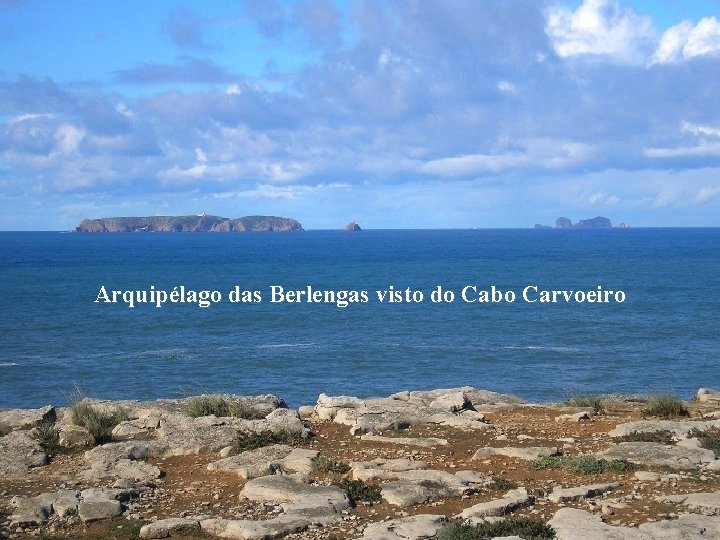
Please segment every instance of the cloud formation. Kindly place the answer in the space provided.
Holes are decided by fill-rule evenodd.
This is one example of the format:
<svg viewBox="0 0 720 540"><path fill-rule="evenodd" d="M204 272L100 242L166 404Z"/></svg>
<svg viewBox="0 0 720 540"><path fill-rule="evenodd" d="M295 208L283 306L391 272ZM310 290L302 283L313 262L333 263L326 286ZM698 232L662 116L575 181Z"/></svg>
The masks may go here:
<svg viewBox="0 0 720 540"><path fill-rule="evenodd" d="M469 201L503 212L541 200L549 213L567 206L600 213L603 209L674 208L718 205L718 182L708 172L720 167L720 112L716 104L720 89L720 26L712 15L697 22L681 21L661 33L650 18L614 0L586 0L576 9L528 0L497 2L446 2L441 0L350 3L343 13L329 0L290 3L249 1L224 21L184 10L168 13L157 31L169 33L179 53L174 61L152 59L109 74L110 80L63 85L39 75L19 73L0 79L0 186L6 196L33 198L38 196L130 200L174 200L175 196L228 204L234 200L264 201L275 211L329 211L322 198L332 198L339 209L360 203L372 215L386 215L380 194L400 196L420 209L433 207L418 194L456 206L447 212L461 226L472 212ZM306 60L293 70L252 78L221 41L218 27L239 28L250 23L260 39L276 48L303 49ZM675 189L667 170L682 174L687 186ZM85 205L74 202L67 211L87 212ZM618 184L608 178L621 172L628 177ZM688 180L695 170L699 180Z"/></svg>

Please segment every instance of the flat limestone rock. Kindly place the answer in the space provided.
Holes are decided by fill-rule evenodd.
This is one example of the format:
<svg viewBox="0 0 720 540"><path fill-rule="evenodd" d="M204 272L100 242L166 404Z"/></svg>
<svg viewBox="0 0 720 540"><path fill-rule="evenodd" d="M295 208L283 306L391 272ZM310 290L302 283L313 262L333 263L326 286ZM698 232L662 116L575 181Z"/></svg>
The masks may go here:
<svg viewBox="0 0 720 540"><path fill-rule="evenodd" d="M487 429L491 426L482 422L484 416L475 411L471 396L480 391L470 387L422 392L403 392L395 394L388 398L362 400L354 397L342 396L334 398L321 394L314 410L320 419L330 419L337 423L349 426L353 435L371 434L391 429L400 429L419 424L435 424L470 429ZM462 414L469 411L475 413L470 415Z"/></svg>
<svg viewBox="0 0 720 540"><path fill-rule="evenodd" d="M520 459L529 461L533 461L541 457L548 457L558 455L560 452L557 447L505 447L499 448L489 447L485 447L477 450L471 459L476 460L483 460L493 456L502 456Z"/></svg>
<svg viewBox="0 0 720 540"><path fill-rule="evenodd" d="M477 504L464 510L458 517L464 519L483 518L489 516L500 516L505 515L518 508L531 505L534 499L527 492L525 488L519 488L506 493L505 497Z"/></svg>
<svg viewBox="0 0 720 540"><path fill-rule="evenodd" d="M442 499L453 496L458 496L458 491L447 485L438 482L426 481L397 480L382 484L381 497L390 504L401 508L430 501Z"/></svg>
<svg viewBox="0 0 720 540"><path fill-rule="evenodd" d="M248 451L213 462L208 464L207 470L218 470L236 472L241 478L248 479L257 478L269 474L279 466L279 460L289 455L292 449L289 445L272 445Z"/></svg>
<svg viewBox="0 0 720 540"><path fill-rule="evenodd" d="M708 540L712 538L717 538L720 533L720 518L688 514L680 515L678 519L644 523L637 528L617 526L612 526L602 522L601 518L586 511L572 508L561 508L548 523L555 531L557 540L684 540Z"/></svg>
<svg viewBox="0 0 720 540"><path fill-rule="evenodd" d="M191 533L200 531L200 523L198 519L182 518L167 518L142 526L139 533L141 539L160 539L169 537L176 533Z"/></svg>
<svg viewBox="0 0 720 540"><path fill-rule="evenodd" d="M620 487L620 483L608 483L602 484L585 485L567 488L555 487L548 496L549 500L556 503L580 500L594 497Z"/></svg>
<svg viewBox="0 0 720 540"><path fill-rule="evenodd" d="M126 442L110 443L90 449L84 455L88 468L80 473L80 477L87 481L95 483L104 478L114 478L149 484L161 476L162 472L159 468L143 461L155 453L152 447L144 443Z"/></svg>
<svg viewBox="0 0 720 540"><path fill-rule="evenodd" d="M665 445L660 443L646 442L623 442L612 446L596 455L600 458L611 460L625 460L631 463L639 465L665 466L675 469L698 469L700 464L713 462L716 458L712 450L700 448L691 448Z"/></svg>
<svg viewBox="0 0 720 540"><path fill-rule="evenodd" d="M621 437L629 435L635 432L640 433L650 433L660 431L668 431L678 438L683 438L687 437L689 432L693 430L703 431L715 427L720 427L720 420L696 421L651 420L640 420L619 424L612 430L608 432L608 436L613 437Z"/></svg>
<svg viewBox="0 0 720 540"><path fill-rule="evenodd" d="M303 482L301 477L297 475L272 475L253 479L247 482L239 495L253 501L283 503L300 503L306 507L332 507L336 513L346 509L350 506L350 502L345 492L338 487L313 485Z"/></svg>
<svg viewBox="0 0 720 540"><path fill-rule="evenodd" d="M312 525L320 525L325 526L342 519L338 514L316 511L314 512L289 512L268 520L243 520L209 519L200 522L200 526L203 532L221 538L251 540L263 540L282 537L288 534L302 532Z"/></svg>
<svg viewBox="0 0 720 540"><path fill-rule="evenodd" d="M36 446L36 442L32 438L30 430L16 430L9 433L3 437L0 437L0 478L21 478L27 475L29 469L46 465L48 462L48 456Z"/></svg>
<svg viewBox="0 0 720 540"><path fill-rule="evenodd" d="M52 512L52 505L55 498L54 494L45 493L35 497L29 497L16 496L11 499L10 505L13 511L12 515L8 518L9 522L14 525L38 525L48 519Z"/></svg>
<svg viewBox="0 0 720 540"><path fill-rule="evenodd" d="M393 444L399 444L405 446L414 446L428 448L440 446L446 446L449 444L447 440L442 438L422 438L400 437L391 437L367 434L360 437L363 441Z"/></svg>
<svg viewBox="0 0 720 540"><path fill-rule="evenodd" d="M686 505L692 512L707 513L714 515L720 513L720 491L717 492L693 493L689 494L662 496L656 497L656 500L663 502L671 502Z"/></svg>
<svg viewBox="0 0 720 540"><path fill-rule="evenodd" d="M420 514L418 515L370 524L365 528L362 539L365 540L424 540L435 538L445 519L443 515L436 515Z"/></svg>
<svg viewBox="0 0 720 540"><path fill-rule="evenodd" d="M319 451L303 449L294 449L287 445L273 445L249 451L208 464L207 470L221 470L235 472L242 478L247 479L257 478L278 472L292 472L308 474L312 471L312 459L318 455Z"/></svg>
<svg viewBox="0 0 720 540"><path fill-rule="evenodd" d="M30 429L36 427L44 422L54 422L57 417L55 407L48 405L44 407L33 409L16 409L0 410L0 426L7 427L13 429Z"/></svg>

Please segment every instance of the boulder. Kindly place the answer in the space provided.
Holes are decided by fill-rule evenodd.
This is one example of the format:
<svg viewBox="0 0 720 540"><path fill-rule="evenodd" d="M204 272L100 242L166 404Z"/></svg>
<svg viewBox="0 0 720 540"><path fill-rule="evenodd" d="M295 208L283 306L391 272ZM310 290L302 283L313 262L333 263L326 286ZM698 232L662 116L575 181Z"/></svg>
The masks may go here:
<svg viewBox="0 0 720 540"><path fill-rule="evenodd" d="M312 471L312 459L319 455L317 450L295 449L286 445L272 445L241 453L237 455L228 457L208 464L208 470L220 470L236 472L242 479L252 479L279 472L294 472L308 474Z"/></svg>
<svg viewBox="0 0 720 540"><path fill-rule="evenodd" d="M5 478L22 478L28 473L29 469L46 465L48 462L48 456L42 451L38 447L29 430L15 430L0 438L0 477Z"/></svg>
<svg viewBox="0 0 720 540"><path fill-rule="evenodd" d="M706 403L720 403L720 391L709 388L700 388L697 393L696 398L699 402Z"/></svg>
<svg viewBox="0 0 720 540"><path fill-rule="evenodd" d="M670 502L684 505L688 507L692 512L704 514L716 515L720 513L720 491L716 492L694 493L689 494L660 496L655 499L661 502Z"/></svg>
<svg viewBox="0 0 720 540"><path fill-rule="evenodd" d="M52 512L52 504L56 495L47 493L34 497L29 497L16 496L11 499L10 504L12 512L8 519L11 524L16 525L38 525L47 520L50 516Z"/></svg>

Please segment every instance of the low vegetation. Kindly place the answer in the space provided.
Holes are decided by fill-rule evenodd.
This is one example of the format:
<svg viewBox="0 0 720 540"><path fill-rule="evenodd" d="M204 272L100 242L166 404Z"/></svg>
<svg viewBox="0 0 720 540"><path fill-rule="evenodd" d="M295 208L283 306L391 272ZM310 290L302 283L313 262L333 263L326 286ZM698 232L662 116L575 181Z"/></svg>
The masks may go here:
<svg viewBox="0 0 720 540"><path fill-rule="evenodd" d="M3 437L11 432L12 430L10 427L2 425L0 425L0 437Z"/></svg>
<svg viewBox="0 0 720 540"><path fill-rule="evenodd" d="M517 489L518 485L512 481L502 477L493 477L492 481L486 486L491 490L496 491L508 491L513 489Z"/></svg>
<svg viewBox="0 0 720 540"><path fill-rule="evenodd" d="M37 426L32 432L31 437L37 442L40 447L47 455L51 457L63 452L64 450L59 441L59 432L54 422L44 421Z"/></svg>
<svg viewBox="0 0 720 540"><path fill-rule="evenodd" d="M541 457L531 463L531 468L535 470L552 469L562 469L583 474L601 474L608 471L615 472L621 472L631 470L632 466L628 462L621 460L613 460L609 461L595 458L591 456L553 456L549 457Z"/></svg>
<svg viewBox="0 0 720 540"><path fill-rule="evenodd" d="M487 540L497 537L517 536L525 540L545 540L555 538L555 533L553 529L542 521L533 518L517 517L490 522L485 522L477 524L468 524L461 521L453 521L442 527L437 536L437 540Z"/></svg>
<svg viewBox="0 0 720 540"><path fill-rule="evenodd" d="M373 504L381 502L381 489L379 486L368 484L360 480L355 480L343 479L333 484L344 490L347 494L352 504L355 505L359 502Z"/></svg>
<svg viewBox="0 0 720 540"><path fill-rule="evenodd" d="M276 431L267 430L263 430L259 432L248 432L238 431L234 443L234 450L238 453L256 449L274 444L287 444L291 445L300 441L301 437L299 433L288 430L281 429Z"/></svg>
<svg viewBox="0 0 720 540"><path fill-rule="evenodd" d="M185 413L189 416L195 418L213 415L217 417L233 417L251 420L264 418L264 415L248 406L240 400L220 395L213 395L209 396L198 396L188 399L185 405Z"/></svg>
<svg viewBox="0 0 720 540"><path fill-rule="evenodd" d="M93 437L96 444L103 444L111 441L111 437L112 431L119 423L128 419L127 412L118 406L110 413L104 412L84 401L80 401L71 406L71 418L73 423L88 430Z"/></svg>
<svg viewBox="0 0 720 540"><path fill-rule="evenodd" d="M700 446L713 451L716 457L720 458L720 428L712 428L704 431L693 430L689 433L689 437L696 438L699 440Z"/></svg>
<svg viewBox="0 0 720 540"><path fill-rule="evenodd" d="M683 401L676 397L671 395L658 395L649 399L643 412L647 416L659 417L665 419L683 417L689 417L690 413L687 407Z"/></svg>
<svg viewBox="0 0 720 540"><path fill-rule="evenodd" d="M319 455L312 460L312 466L314 471L329 474L345 474L350 470L350 466L346 462L337 461L324 455Z"/></svg>
<svg viewBox="0 0 720 540"><path fill-rule="evenodd" d="M665 430L656 430L658 431L642 432L634 431L627 435L613 438L614 442L654 442L669 445L674 444L674 437L672 432Z"/></svg>
<svg viewBox="0 0 720 540"><path fill-rule="evenodd" d="M571 407L582 408L592 408L597 414L601 413L604 409L602 400L600 396L592 395L577 395L569 398L565 404Z"/></svg>

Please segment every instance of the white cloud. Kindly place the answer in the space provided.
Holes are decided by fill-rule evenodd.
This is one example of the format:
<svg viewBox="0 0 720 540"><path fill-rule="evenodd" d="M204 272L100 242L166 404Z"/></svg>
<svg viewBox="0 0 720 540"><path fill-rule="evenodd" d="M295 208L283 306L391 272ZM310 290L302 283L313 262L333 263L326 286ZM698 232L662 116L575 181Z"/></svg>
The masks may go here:
<svg viewBox="0 0 720 540"><path fill-rule="evenodd" d="M623 62L634 63L642 63L653 45L655 37L655 32L651 18L639 15L629 9L621 7L617 0L585 0L577 10L571 11L561 6L556 6L549 9L546 16L546 32L550 37L556 53L563 58L579 55L587 55L608 56Z"/></svg>
<svg viewBox="0 0 720 540"><path fill-rule="evenodd" d="M457 177L499 173L520 168L547 170L560 170L583 163L593 155L593 148L583 143L550 139L537 139L524 142L522 148L502 150L494 153L480 153L434 159L426 162L420 166L419 170L424 173L444 177Z"/></svg>
<svg viewBox="0 0 720 540"><path fill-rule="evenodd" d="M720 196L720 187L705 186L700 189L697 193L695 200L699 203L706 203L712 201Z"/></svg>
<svg viewBox="0 0 720 540"><path fill-rule="evenodd" d="M695 25L686 20L670 28L663 34L654 56L653 63L669 63L701 56L720 54L720 22L714 17L705 17Z"/></svg>
<svg viewBox="0 0 720 540"><path fill-rule="evenodd" d="M497 86L499 91L506 93L514 95L518 93L519 90L516 84L505 80L499 81Z"/></svg>

